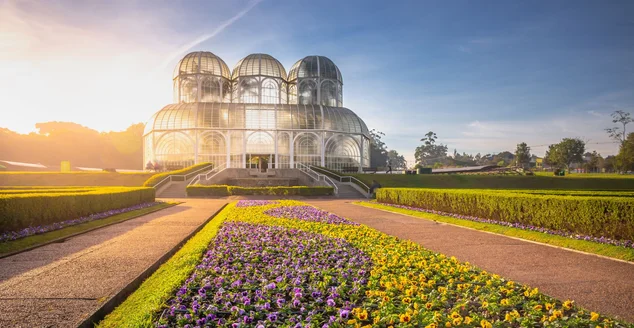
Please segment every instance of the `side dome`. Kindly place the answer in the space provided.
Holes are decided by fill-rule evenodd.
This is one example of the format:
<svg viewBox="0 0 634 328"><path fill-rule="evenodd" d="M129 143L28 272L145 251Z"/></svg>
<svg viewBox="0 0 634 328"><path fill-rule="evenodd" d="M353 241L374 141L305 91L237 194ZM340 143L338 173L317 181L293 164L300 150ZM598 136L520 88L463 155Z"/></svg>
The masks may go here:
<svg viewBox="0 0 634 328"><path fill-rule="evenodd" d="M231 79L231 74L228 66L222 59L211 52L199 51L197 52L192 52L184 56L176 65L173 76L174 79L181 75L196 74L204 74L213 75L226 78L227 79Z"/></svg>
<svg viewBox="0 0 634 328"><path fill-rule="evenodd" d="M324 56L312 55L314 56L308 56L296 62L291 68L288 75L288 81L291 82L300 78L318 78L335 80L341 83L343 83L342 75L339 69L332 60Z"/></svg>
<svg viewBox="0 0 634 328"><path fill-rule="evenodd" d="M233 70L232 79L235 79L240 77L257 76L263 76L276 78L287 79L286 71L282 64L275 58L267 54L261 54L250 54L237 63Z"/></svg>

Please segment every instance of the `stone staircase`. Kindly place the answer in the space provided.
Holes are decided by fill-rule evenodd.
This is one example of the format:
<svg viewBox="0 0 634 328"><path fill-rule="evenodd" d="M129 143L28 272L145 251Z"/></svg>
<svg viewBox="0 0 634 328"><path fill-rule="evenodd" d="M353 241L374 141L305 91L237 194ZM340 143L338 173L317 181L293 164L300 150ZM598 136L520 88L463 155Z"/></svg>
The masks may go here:
<svg viewBox="0 0 634 328"><path fill-rule="evenodd" d="M334 180L333 181L337 186L338 190L338 194L337 197L340 198L366 198L366 196L361 193L356 189L348 183L344 183Z"/></svg>
<svg viewBox="0 0 634 328"><path fill-rule="evenodd" d="M173 181L166 186L157 191L156 196L158 198L187 198L186 189L188 181Z"/></svg>

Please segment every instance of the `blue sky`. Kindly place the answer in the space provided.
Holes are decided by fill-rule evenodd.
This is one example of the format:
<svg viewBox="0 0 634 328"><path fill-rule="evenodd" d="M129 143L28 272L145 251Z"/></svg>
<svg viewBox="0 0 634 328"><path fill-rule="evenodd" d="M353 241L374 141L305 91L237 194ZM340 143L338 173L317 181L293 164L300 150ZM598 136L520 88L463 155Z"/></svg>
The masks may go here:
<svg viewBox="0 0 634 328"><path fill-rule="evenodd" d="M23 115L13 114L0 125L22 132L32 131L36 122L67 119L100 130L120 130L134 122L146 121L156 110L171 102L171 72L177 60L191 50L213 51L232 67L241 57L258 52L272 54L288 69L297 59L314 54L329 56L339 67L344 77L344 104L364 119L369 127L384 131L387 145L412 159L414 150L425 133L432 129L449 148L470 153L512 150L518 142L527 142L539 156L547 149L542 145L554 143L565 137L579 137L588 141L588 150L597 150L605 155L617 153L617 146L611 143L603 129L612 125L609 114L618 109L634 113L634 1L307 1L132 1L86 3L82 1L18 2L0 1L0 74L10 77L0 82L0 97L21 108ZM14 83L16 79L22 84L37 81L35 89L47 88L42 97L31 97Z"/></svg>

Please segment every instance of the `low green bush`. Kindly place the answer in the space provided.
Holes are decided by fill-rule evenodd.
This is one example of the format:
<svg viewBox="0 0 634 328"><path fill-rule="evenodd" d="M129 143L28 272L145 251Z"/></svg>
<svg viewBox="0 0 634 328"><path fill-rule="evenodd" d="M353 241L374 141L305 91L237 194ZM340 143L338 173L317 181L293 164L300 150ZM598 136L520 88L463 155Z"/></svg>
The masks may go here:
<svg viewBox="0 0 634 328"><path fill-rule="evenodd" d="M193 172L203 168L207 166L212 167L212 163L200 163L202 164L197 164L180 170L170 171L158 173L152 176L146 180L143 186L148 187L152 187L167 177L171 175L185 175Z"/></svg>
<svg viewBox="0 0 634 328"><path fill-rule="evenodd" d="M318 187L296 186L259 187L243 187L223 185L196 185L187 187L187 196L197 196L201 197L208 196L250 195L265 195L288 196L319 196L332 195L334 192L334 188L330 187Z"/></svg>
<svg viewBox="0 0 634 328"><path fill-rule="evenodd" d="M78 192L32 193L8 194L0 194L0 232L16 231L24 228L50 224L73 219L92 214L131 206L155 200L155 192L153 188L146 188L110 187Z"/></svg>
<svg viewBox="0 0 634 328"><path fill-rule="evenodd" d="M630 197L617 197L562 195L532 194L524 192L480 190L383 188L377 191L377 201L385 203L404 205L439 211L521 224L525 224L557 230L563 230L571 232L599 237L603 236L618 239L634 239L634 199Z"/></svg>

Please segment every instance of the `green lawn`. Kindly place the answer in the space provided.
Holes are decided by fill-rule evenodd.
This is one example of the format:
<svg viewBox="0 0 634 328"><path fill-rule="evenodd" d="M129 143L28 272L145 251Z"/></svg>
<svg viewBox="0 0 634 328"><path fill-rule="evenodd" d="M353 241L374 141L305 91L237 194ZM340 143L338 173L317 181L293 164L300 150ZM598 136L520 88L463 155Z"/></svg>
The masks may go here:
<svg viewBox="0 0 634 328"><path fill-rule="evenodd" d="M452 224L474 229L538 242L604 256L627 261L634 261L634 248L628 248L617 246L603 244L587 241L574 239L532 231L486 223L475 222L451 217L398 208L379 204L375 202L368 202L367 201L354 203L358 205L412 216L423 219Z"/></svg>
<svg viewBox="0 0 634 328"><path fill-rule="evenodd" d="M110 224L122 222L134 218L163 209L178 204L176 203L163 203L150 207L136 210L112 216L102 219L84 223L49 232L43 234L35 235L11 241L0 243L0 256L38 246L58 239L63 238L92 229L105 226Z"/></svg>
<svg viewBox="0 0 634 328"><path fill-rule="evenodd" d="M229 204L202 229L194 236L173 256L166 262L120 305L96 326L101 327L153 327L153 314L160 310L163 305L189 276L201 259L205 250L216 235L228 212L236 204Z"/></svg>
<svg viewBox="0 0 634 328"><path fill-rule="evenodd" d="M591 178L624 179L634 179L634 174L629 174L607 173L569 173L571 174L566 173L565 177L555 177L558 178ZM554 177L553 172L534 172L535 175L540 176Z"/></svg>

